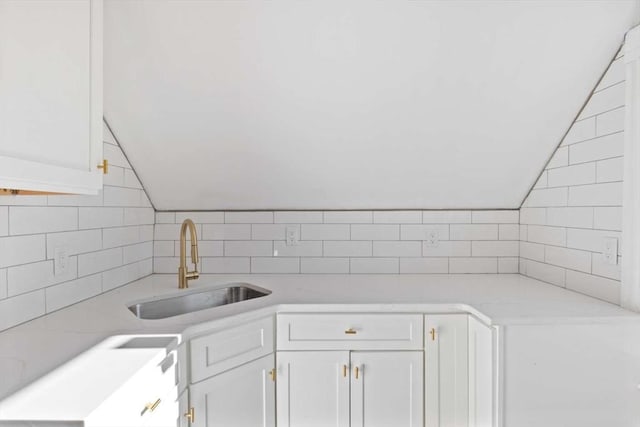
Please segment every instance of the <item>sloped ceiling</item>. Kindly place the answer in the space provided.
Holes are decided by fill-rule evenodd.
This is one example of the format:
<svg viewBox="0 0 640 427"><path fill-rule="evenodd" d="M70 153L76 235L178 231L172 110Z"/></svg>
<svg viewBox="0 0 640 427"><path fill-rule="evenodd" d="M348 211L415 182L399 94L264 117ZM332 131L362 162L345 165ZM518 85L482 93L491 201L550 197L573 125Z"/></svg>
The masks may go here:
<svg viewBox="0 0 640 427"><path fill-rule="evenodd" d="M105 115L158 209L517 208L623 40L624 33L639 21L640 1L341 1L323 0L301 1L105 0Z"/></svg>

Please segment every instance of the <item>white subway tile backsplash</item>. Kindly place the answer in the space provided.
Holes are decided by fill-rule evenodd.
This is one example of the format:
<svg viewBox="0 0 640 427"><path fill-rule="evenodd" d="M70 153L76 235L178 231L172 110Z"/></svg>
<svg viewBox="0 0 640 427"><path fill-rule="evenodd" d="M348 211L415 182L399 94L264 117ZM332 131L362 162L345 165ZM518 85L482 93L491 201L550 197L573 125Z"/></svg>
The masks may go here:
<svg viewBox="0 0 640 427"><path fill-rule="evenodd" d="M179 265L179 257L154 257L153 262L153 269L154 273L158 273L162 274L164 273L173 274L177 274ZM200 261L204 263L205 257Z"/></svg>
<svg viewBox="0 0 640 427"><path fill-rule="evenodd" d="M570 164L575 164L596 161L616 157L623 156L624 133L616 133L609 135L600 137L583 142L571 145L569 148L569 158Z"/></svg>
<svg viewBox="0 0 640 427"><path fill-rule="evenodd" d="M569 206L621 206L623 189L622 182L615 182L613 183L608 183L585 185L577 186L569 188Z"/></svg>
<svg viewBox="0 0 640 427"><path fill-rule="evenodd" d="M594 216L592 207L551 207L547 209L547 225L551 226L564 227L593 228Z"/></svg>
<svg viewBox="0 0 640 427"><path fill-rule="evenodd" d="M288 257L321 257L323 254L323 241L301 241L296 245L287 246L285 241L274 241L274 255Z"/></svg>
<svg viewBox="0 0 640 427"><path fill-rule="evenodd" d="M579 120L598 114L624 106L625 102L625 84L621 82L593 94L589 101L578 117Z"/></svg>
<svg viewBox="0 0 640 427"><path fill-rule="evenodd" d="M404 224L400 226L400 240L428 240L431 234L434 232L439 240L450 240L449 224L442 224L406 225Z"/></svg>
<svg viewBox="0 0 640 427"><path fill-rule="evenodd" d="M471 223L472 216L470 211L423 211L422 216L422 222L426 224L442 224L465 223Z"/></svg>
<svg viewBox="0 0 640 427"><path fill-rule="evenodd" d="M531 242L557 246L565 246L567 239L567 231L565 228L544 226L528 225L528 241Z"/></svg>
<svg viewBox="0 0 640 427"><path fill-rule="evenodd" d="M613 61L610 65L607 71L599 83L595 90L597 92L614 85L625 81L625 71L624 60L620 58Z"/></svg>
<svg viewBox="0 0 640 427"><path fill-rule="evenodd" d="M34 291L54 284L64 282L73 279L77 277L77 257L70 257L68 269L65 273L56 275L54 271L54 266L51 260L11 267L8 270L8 295L13 296Z"/></svg>
<svg viewBox="0 0 640 427"><path fill-rule="evenodd" d="M539 207L562 206L567 206L568 200L568 190L565 188L550 188L546 189L533 189L522 206L529 207Z"/></svg>
<svg viewBox="0 0 640 427"><path fill-rule="evenodd" d="M198 243L198 253L200 257L210 257L223 256L224 254L223 241L205 240L200 240ZM177 257L180 252L180 242L175 240L175 245L174 252ZM190 246L187 240L186 251L187 255L190 256Z"/></svg>
<svg viewBox="0 0 640 427"><path fill-rule="evenodd" d="M253 224L251 227L251 240L286 240L286 230L287 226L283 224ZM299 230L299 226L295 226Z"/></svg>
<svg viewBox="0 0 640 427"><path fill-rule="evenodd" d="M116 288L150 274L147 272L142 270L143 267L148 260L146 260L125 265L104 271L102 274L102 286L103 292Z"/></svg>
<svg viewBox="0 0 640 427"><path fill-rule="evenodd" d="M275 258L267 257L253 257L251 260L251 272L254 273L298 273L300 272L300 259L296 257L279 257Z"/></svg>
<svg viewBox="0 0 640 427"><path fill-rule="evenodd" d="M122 265L123 259L123 253L122 248L114 248L105 250L78 255L78 276L81 277L104 271Z"/></svg>
<svg viewBox="0 0 640 427"><path fill-rule="evenodd" d="M46 303L46 312L49 313L86 299L96 296L102 292L102 279L100 273L95 275L86 277L49 287L45 289Z"/></svg>
<svg viewBox="0 0 640 427"><path fill-rule="evenodd" d="M142 189L142 185L133 171L134 170L128 169L124 169L124 179L123 186L126 187L131 188Z"/></svg>
<svg viewBox="0 0 640 427"><path fill-rule="evenodd" d="M563 138L562 146L569 145L579 142L594 138L596 135L596 120L595 116L584 120L576 121L571 127L564 139Z"/></svg>
<svg viewBox="0 0 640 427"><path fill-rule="evenodd" d="M561 167L567 166L569 163L569 151L568 147L560 147L554 154L547 165L547 169L551 169Z"/></svg>
<svg viewBox="0 0 640 427"><path fill-rule="evenodd" d="M45 300L45 294L44 290L38 290L33 292L5 299L0 301L0 330L4 330L19 324L44 315L46 311Z"/></svg>
<svg viewBox="0 0 640 427"><path fill-rule="evenodd" d="M205 224L201 225L202 229L202 240L249 240L251 237L251 224ZM169 239L179 239L178 235L176 234ZM156 224L156 234L157 232L158 224Z"/></svg>
<svg viewBox="0 0 640 427"><path fill-rule="evenodd" d="M156 224L154 227L154 240L179 240L180 236L181 224ZM202 231L205 226L197 224L196 227L196 232L197 238L202 238L203 234ZM189 233L187 233L187 237L189 237Z"/></svg>
<svg viewBox="0 0 640 427"><path fill-rule="evenodd" d="M454 224L450 226L450 240L498 240L498 224L488 224L460 225Z"/></svg>
<svg viewBox="0 0 640 427"><path fill-rule="evenodd" d="M494 274L498 273L498 258L450 258L449 263L449 273L454 274L466 274L477 273Z"/></svg>
<svg viewBox="0 0 640 427"><path fill-rule="evenodd" d="M549 264L589 273L591 270L591 253L586 251L577 250L560 247L550 246L545 247L545 262Z"/></svg>
<svg viewBox="0 0 640 427"><path fill-rule="evenodd" d="M373 241L373 257L418 257L422 255L422 243L418 241Z"/></svg>
<svg viewBox="0 0 640 427"><path fill-rule="evenodd" d="M323 212L317 211L282 211L280 212L274 212L274 223L294 224L315 223L323 223Z"/></svg>
<svg viewBox="0 0 640 427"><path fill-rule="evenodd" d="M1 300L7 297L8 293L7 284L7 269L0 269L0 300Z"/></svg>
<svg viewBox="0 0 640 427"><path fill-rule="evenodd" d="M124 168L116 166L109 165L109 173L103 176L103 185L108 186L116 186L120 187L124 186Z"/></svg>
<svg viewBox="0 0 640 427"><path fill-rule="evenodd" d="M324 223L331 224L344 224L367 223L373 223L373 211L324 211Z"/></svg>
<svg viewBox="0 0 640 427"><path fill-rule="evenodd" d="M153 243L154 248L153 257L174 257L175 253L174 247L176 243L173 241L161 241L155 240Z"/></svg>
<svg viewBox="0 0 640 427"><path fill-rule="evenodd" d="M381 224L417 224L422 223L422 211L373 211L373 222Z"/></svg>
<svg viewBox="0 0 640 427"><path fill-rule="evenodd" d="M301 224L301 240L350 240L350 225L344 224Z"/></svg>
<svg viewBox="0 0 640 427"><path fill-rule="evenodd" d="M270 241L224 241L224 255L227 256L248 257L255 256L266 256L264 257L272 256L273 248L273 243Z"/></svg>
<svg viewBox="0 0 640 427"><path fill-rule="evenodd" d="M541 174L534 186L535 189L546 188L548 187L548 171L546 170L541 173Z"/></svg>
<svg viewBox="0 0 640 427"><path fill-rule="evenodd" d="M123 248L123 263L128 264L150 258L153 256L153 241L148 241L127 246Z"/></svg>
<svg viewBox="0 0 640 427"><path fill-rule="evenodd" d="M10 266L35 262L40 261L45 259L45 234L38 235L6 237L0 237L0 268Z"/></svg>
<svg viewBox="0 0 640 427"><path fill-rule="evenodd" d="M546 225L546 218L547 208L529 208L523 207L520 211L520 224Z"/></svg>
<svg viewBox="0 0 640 427"><path fill-rule="evenodd" d="M176 223L176 217L177 213L175 212L156 212L155 217L155 223L158 224L172 224Z"/></svg>
<svg viewBox="0 0 640 427"><path fill-rule="evenodd" d="M446 274L449 270L449 262L447 258L420 258L412 257L410 258L400 258L400 273L407 274Z"/></svg>
<svg viewBox="0 0 640 427"><path fill-rule="evenodd" d="M194 223L199 224L207 224L211 223L216 224L220 224L224 223L224 212L195 212L192 211L188 212L176 212L175 217L172 222L174 222L178 224L182 224L185 219L191 219Z"/></svg>
<svg viewBox="0 0 640 427"><path fill-rule="evenodd" d="M517 274L519 270L519 258L515 257L505 257L501 258L498 258L498 274Z"/></svg>
<svg viewBox="0 0 640 427"><path fill-rule="evenodd" d="M131 245L142 240L140 234L141 228L138 226L131 226L127 227L107 228L102 230L103 236L103 249L125 246L126 245Z"/></svg>
<svg viewBox="0 0 640 427"><path fill-rule="evenodd" d="M144 206L141 201L141 190L119 187L104 187L103 194L104 202L104 206L138 207Z"/></svg>
<svg viewBox="0 0 640 427"><path fill-rule="evenodd" d="M350 258L350 272L353 274L399 274L399 258Z"/></svg>
<svg viewBox="0 0 640 427"><path fill-rule="evenodd" d="M569 270L567 271L566 286L569 289L592 296L596 298L616 304L620 305L620 282L616 280L612 280L588 274Z"/></svg>
<svg viewBox="0 0 640 427"><path fill-rule="evenodd" d="M351 226L351 240L399 240L400 236L400 225L387 225L379 224L369 225L355 224Z"/></svg>
<svg viewBox="0 0 640 427"><path fill-rule="evenodd" d="M72 207L9 207L9 231L11 235L32 234L61 231L78 230L78 208Z"/></svg>
<svg viewBox="0 0 640 427"><path fill-rule="evenodd" d="M202 273L221 274L250 273L251 271L250 258L246 257L212 257L208 258L202 258ZM176 269L171 272L177 272L177 269ZM157 272L157 269L153 269Z"/></svg>
<svg viewBox="0 0 640 427"><path fill-rule="evenodd" d="M518 224L519 220L519 210L496 210L494 211L472 211L472 222L478 224Z"/></svg>
<svg viewBox="0 0 640 427"><path fill-rule="evenodd" d="M520 234L519 228L520 228L519 224L499 224L499 240L519 240L519 232Z"/></svg>
<svg viewBox="0 0 640 427"><path fill-rule="evenodd" d="M110 144L103 144L103 157L109 161L109 165L118 166L124 168L130 168L130 166L124 155L122 151L118 145Z"/></svg>
<svg viewBox="0 0 640 427"><path fill-rule="evenodd" d="M562 167L554 169L548 171L548 187L557 187L596 183L596 170L595 163L585 163L566 167Z"/></svg>
<svg viewBox="0 0 640 427"><path fill-rule="evenodd" d="M600 161L596 163L596 177L598 183L610 182L623 181L623 157L614 158Z"/></svg>
<svg viewBox="0 0 640 427"><path fill-rule="evenodd" d="M519 241L472 241L472 257L517 257L519 253Z"/></svg>
<svg viewBox="0 0 640 427"><path fill-rule="evenodd" d="M599 115L595 117L596 123L596 134L599 136L605 135L617 132L621 132L624 131L625 114L625 108L620 108Z"/></svg>
<svg viewBox="0 0 640 427"><path fill-rule="evenodd" d="M372 242L368 241L323 241L323 255L329 257L355 257L372 256Z"/></svg>
<svg viewBox="0 0 640 427"><path fill-rule="evenodd" d="M79 229L105 228L106 227L115 227L124 225L124 212L123 208L88 207L81 207L79 210Z"/></svg>
<svg viewBox="0 0 640 427"><path fill-rule="evenodd" d="M618 207L594 207L594 223L593 228L598 229L605 230L622 231L622 206Z"/></svg>
<svg viewBox="0 0 640 427"><path fill-rule="evenodd" d="M567 231L567 242L566 246L571 248L600 253L604 249L604 239L608 237L616 238L620 239L620 232L595 230L569 228ZM621 244L618 245L621 249Z"/></svg>
<svg viewBox="0 0 640 427"><path fill-rule="evenodd" d="M153 208L124 208L124 225L154 225L154 212Z"/></svg>
<svg viewBox="0 0 640 427"><path fill-rule="evenodd" d="M563 268L544 263L531 260L525 260L525 267L526 275L533 278L562 287L565 287L565 274L566 270Z"/></svg>
<svg viewBox="0 0 640 427"><path fill-rule="evenodd" d="M0 207L0 237L9 235L8 234L8 230L9 228L8 224L9 222L8 207Z"/></svg>
<svg viewBox="0 0 640 427"><path fill-rule="evenodd" d="M274 222L274 217L273 212L225 212L224 215L225 219L225 223L230 224L234 223L245 224L272 223Z"/></svg>
<svg viewBox="0 0 640 427"><path fill-rule="evenodd" d="M424 257L466 257L471 256L471 241L440 241L437 245L433 246L427 242L423 242L422 247L423 245L422 253Z"/></svg>
<svg viewBox="0 0 640 427"><path fill-rule="evenodd" d="M102 230L97 229L93 230L88 230L48 234L47 237L47 259L53 259L56 248L62 248L67 250L68 255L73 255L95 251L102 249Z"/></svg>
<svg viewBox="0 0 640 427"><path fill-rule="evenodd" d="M591 273L594 275L604 277L611 279L621 281L621 258L620 256L617 264L609 264L605 259L604 255L600 253L592 253L592 264Z"/></svg>
<svg viewBox="0 0 640 427"><path fill-rule="evenodd" d="M350 271L350 262L349 258L318 258L301 258L301 273L316 274L348 274Z"/></svg>
<svg viewBox="0 0 640 427"><path fill-rule="evenodd" d="M541 244L522 241L520 241L519 254L521 258L524 258L537 261L544 262L545 254L545 245Z"/></svg>
<svg viewBox="0 0 640 427"><path fill-rule="evenodd" d="M65 195L47 196L47 202L43 205L54 206L82 207L85 206L103 206L103 190L96 195ZM107 188L114 188L112 187L104 187Z"/></svg>

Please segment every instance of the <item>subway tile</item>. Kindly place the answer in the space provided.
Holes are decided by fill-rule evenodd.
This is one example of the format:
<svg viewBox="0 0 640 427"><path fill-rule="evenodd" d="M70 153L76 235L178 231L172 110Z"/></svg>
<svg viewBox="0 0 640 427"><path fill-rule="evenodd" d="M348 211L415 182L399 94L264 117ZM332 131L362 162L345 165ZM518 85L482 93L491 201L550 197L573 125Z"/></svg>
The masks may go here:
<svg viewBox="0 0 640 427"><path fill-rule="evenodd" d="M198 243L198 253L200 257L211 257L222 256L224 255L223 246L223 241L200 240ZM174 252L176 256L180 254L180 241L175 241ZM187 241L186 250L187 256L191 257L190 256L190 245Z"/></svg>
<svg viewBox="0 0 640 427"><path fill-rule="evenodd" d="M247 256L272 256L273 244L271 241L224 241L224 252L225 256L238 256L242 257Z"/></svg>
<svg viewBox="0 0 640 427"><path fill-rule="evenodd" d="M47 202L42 205L55 206L81 207L86 206L103 206L104 189L109 188L116 188L114 187L104 187L103 191L99 191L97 195L65 195L47 196Z"/></svg>
<svg viewBox="0 0 640 427"><path fill-rule="evenodd" d="M596 135L596 120L595 116L590 118L574 122L567 134L563 140L561 145L564 146L573 144L579 142L594 138Z"/></svg>
<svg viewBox="0 0 640 427"><path fill-rule="evenodd" d="M154 226L152 225L140 225L139 228L140 236L140 240L141 242L146 241L153 241L154 239Z"/></svg>
<svg viewBox="0 0 640 427"><path fill-rule="evenodd" d="M316 223L323 223L323 213L320 211L279 211L274 213L274 222L277 223L293 224Z"/></svg>
<svg viewBox="0 0 640 427"><path fill-rule="evenodd" d="M574 144L569 147L569 156L570 164L575 164L595 161L610 158L623 156L624 152L624 132L617 133L600 137L583 142Z"/></svg>
<svg viewBox="0 0 640 427"><path fill-rule="evenodd" d="M623 216L622 211L622 207L594 207L594 223L593 228L603 230L607 230L622 231L622 222Z"/></svg>
<svg viewBox="0 0 640 427"><path fill-rule="evenodd" d="M475 224L471 225L451 225L450 230L450 240L498 240L498 225L494 224Z"/></svg>
<svg viewBox="0 0 640 427"><path fill-rule="evenodd" d="M596 132L597 136L601 136L613 133L624 131L625 119L625 108L623 107L621 108L604 113L595 117L596 121Z"/></svg>
<svg viewBox="0 0 640 427"><path fill-rule="evenodd" d="M127 265L122 266L102 272L102 287L104 292L114 289L141 278L147 275L145 272L141 271L141 266L144 264L138 263L132 263Z"/></svg>
<svg viewBox="0 0 640 427"><path fill-rule="evenodd" d="M624 61L622 58L620 58L613 61L602 78L595 90L597 92L602 90L606 88L625 81L626 71Z"/></svg>
<svg viewBox="0 0 640 427"><path fill-rule="evenodd" d="M2 236L6 236L8 235L9 225L9 220L8 207L0 207L0 237Z"/></svg>
<svg viewBox="0 0 640 427"><path fill-rule="evenodd" d="M380 224L369 225L355 224L351 226L351 240L400 240L400 225Z"/></svg>
<svg viewBox="0 0 640 427"><path fill-rule="evenodd" d="M567 229L559 227L528 225L528 241L530 242L558 246L565 246L567 239Z"/></svg>
<svg viewBox="0 0 640 427"><path fill-rule="evenodd" d="M251 240L286 240L286 230L287 226L283 224L253 224L251 227ZM299 226L294 226L297 227L299 231Z"/></svg>
<svg viewBox="0 0 640 427"><path fill-rule="evenodd" d="M105 186L103 192L104 202L104 206L141 207L141 190L119 187L109 187Z"/></svg>
<svg viewBox="0 0 640 427"><path fill-rule="evenodd" d="M117 247L134 244L140 242L140 226L129 226L127 227L107 228L102 230L103 236L103 249L107 249Z"/></svg>
<svg viewBox="0 0 640 427"><path fill-rule="evenodd" d="M560 207L556 208L547 208L547 225L552 226L582 228L592 228L593 226L594 209L591 207Z"/></svg>
<svg viewBox="0 0 640 427"><path fill-rule="evenodd" d="M154 225L154 210L151 208L124 208L124 225Z"/></svg>
<svg viewBox="0 0 640 427"><path fill-rule="evenodd" d="M519 240L522 241L527 241L528 239L528 226L526 225L521 225L520 228L520 236Z"/></svg>
<svg viewBox="0 0 640 427"><path fill-rule="evenodd" d="M224 212L196 212L190 211L192 212L176 212L174 222L180 224L187 219L191 219L194 223L199 224L206 224L211 223L216 224L220 224L224 223Z"/></svg>
<svg viewBox="0 0 640 427"><path fill-rule="evenodd" d="M176 274L178 270L179 264L179 257L154 257L153 262L153 272L157 274ZM202 259L203 263L206 258L205 258Z"/></svg>
<svg viewBox="0 0 640 427"><path fill-rule="evenodd" d="M449 273L454 274L488 273L494 274L498 272L498 262L497 258L449 258Z"/></svg>
<svg viewBox="0 0 640 427"><path fill-rule="evenodd" d="M46 306L46 312L49 313L55 311L100 294L102 291L102 279L100 274L96 274L46 288L45 290Z"/></svg>
<svg viewBox="0 0 640 427"><path fill-rule="evenodd" d="M585 185L578 186L569 188L569 206L622 206L623 188L622 182L616 182L614 183L608 183Z"/></svg>
<svg viewBox="0 0 640 427"><path fill-rule="evenodd" d="M567 166L569 163L569 151L568 147L559 147L555 152L547 164L545 169L550 169Z"/></svg>
<svg viewBox="0 0 640 427"><path fill-rule="evenodd" d="M400 258L400 274L444 274L448 273L449 266L449 262L447 258L420 258L413 257L409 258Z"/></svg>
<svg viewBox="0 0 640 427"><path fill-rule="evenodd" d="M154 240L179 240L180 236L181 224L156 224L154 227ZM203 225L196 225L196 233L198 238L202 238L203 234L202 231ZM205 239L210 240L215 240L209 237L205 237ZM190 233L187 233L187 238L189 238Z"/></svg>
<svg viewBox="0 0 640 427"><path fill-rule="evenodd" d="M623 179L624 161L623 157L619 157L606 160L598 161L596 164L596 179L598 183L611 182L622 181Z"/></svg>
<svg viewBox="0 0 640 427"><path fill-rule="evenodd" d="M29 293L20 295L2 300L0 300L0 330L4 330L17 325L41 316L45 314L46 310L45 301L45 293L43 289Z"/></svg>
<svg viewBox="0 0 640 427"><path fill-rule="evenodd" d="M591 273L595 275L605 277L611 279L621 281L621 256L617 264L609 264L605 259L604 255L600 253L592 253L592 266Z"/></svg>
<svg viewBox="0 0 640 427"><path fill-rule="evenodd" d="M152 257L153 255L153 241L144 242L124 247L123 250L123 263L128 264Z"/></svg>
<svg viewBox="0 0 640 427"><path fill-rule="evenodd" d="M0 268L10 266L23 264L40 261L45 259L45 235L39 233L39 235L4 237L0 237Z"/></svg>
<svg viewBox="0 0 640 427"><path fill-rule="evenodd" d="M9 231L11 235L34 234L61 231L78 230L78 208L72 207L9 207Z"/></svg>
<svg viewBox="0 0 640 427"><path fill-rule="evenodd" d="M138 178L133 170L129 169L124 169L124 181L123 186L125 187L132 188L141 189L143 188Z"/></svg>
<svg viewBox="0 0 640 427"><path fill-rule="evenodd" d="M546 216L547 208L529 208L523 207L520 211L520 224L546 225Z"/></svg>
<svg viewBox="0 0 640 427"><path fill-rule="evenodd" d="M530 242L520 241L519 254L520 257L537 261L544 262L545 245Z"/></svg>
<svg viewBox="0 0 640 427"><path fill-rule="evenodd" d="M289 257L321 257L323 254L323 241L301 241L294 245L286 245L286 241L274 241L274 255L276 252L278 256Z"/></svg>
<svg viewBox="0 0 640 427"><path fill-rule="evenodd" d="M108 144L117 145L117 143L114 138L106 124L103 121L103 141Z"/></svg>
<svg viewBox="0 0 640 427"><path fill-rule="evenodd" d="M151 202L151 201L144 190L143 190L139 192L140 196L140 202L139 206L142 207L154 208Z"/></svg>
<svg viewBox="0 0 640 427"><path fill-rule="evenodd" d="M350 264L349 258L331 258L319 257L317 258L301 258L301 273L314 274L349 274Z"/></svg>
<svg viewBox="0 0 640 427"><path fill-rule="evenodd" d="M158 224L167 224L165 223L171 224L176 223L176 213L174 212L156 212L155 217L155 223Z"/></svg>
<svg viewBox="0 0 640 427"><path fill-rule="evenodd" d="M77 257L70 257L67 273L55 275L53 261L51 260L11 267L8 270L8 295L13 296L34 291L52 285L77 278Z"/></svg>
<svg viewBox="0 0 640 427"><path fill-rule="evenodd" d="M324 223L329 224L344 224L367 223L373 223L373 211L324 211Z"/></svg>
<svg viewBox="0 0 640 427"><path fill-rule="evenodd" d="M251 224L205 224L201 225L202 229L202 238L205 240L249 240L251 237ZM157 230L158 225L156 225Z"/></svg>
<svg viewBox="0 0 640 427"><path fill-rule="evenodd" d="M501 258L498 258L498 274L517 274L519 271L519 258L515 257L505 257Z"/></svg>
<svg viewBox="0 0 640 427"><path fill-rule="evenodd" d="M437 246L431 246L425 242L422 243L422 253L424 257L467 257L471 256L471 241L440 241Z"/></svg>
<svg viewBox="0 0 640 427"><path fill-rule="evenodd" d="M353 274L399 274L399 258L350 258L350 272Z"/></svg>
<svg viewBox="0 0 640 427"><path fill-rule="evenodd" d="M625 84L621 82L593 94L578 117L579 120L624 106L625 102Z"/></svg>
<svg viewBox="0 0 640 427"><path fill-rule="evenodd" d="M79 210L79 229L88 229L112 227L122 226L124 223L124 213L123 208L93 207L81 207Z"/></svg>
<svg viewBox="0 0 640 427"><path fill-rule="evenodd" d="M202 259L202 273L218 274L251 273L250 266L250 258L246 257L208 257Z"/></svg>
<svg viewBox="0 0 640 427"><path fill-rule="evenodd" d="M53 259L56 248L66 248L68 255L73 255L101 250L102 248L102 230L98 229L88 230L68 232L47 234L46 239L46 254L47 259Z"/></svg>
<svg viewBox="0 0 640 427"><path fill-rule="evenodd" d="M225 219L225 223L230 224L236 223L245 224L272 223L274 222L274 216L273 212L225 212L224 215Z"/></svg>
<svg viewBox="0 0 640 427"><path fill-rule="evenodd" d="M124 168L116 166L109 165L109 173L104 175L103 176L103 186L113 186L120 187L124 186Z"/></svg>
<svg viewBox="0 0 640 427"><path fill-rule="evenodd" d="M260 273L275 274L280 273L284 274L291 273L300 273L300 259L296 257L251 257L251 273Z"/></svg>
<svg viewBox="0 0 640 427"><path fill-rule="evenodd" d="M430 235L434 232L436 233L439 240L449 240L450 236L449 225L445 224L430 224L416 225L404 224L400 226L400 236L401 240L428 240ZM454 228L454 225L450 226Z"/></svg>
<svg viewBox="0 0 640 427"><path fill-rule="evenodd" d="M566 288L606 301L619 305L620 303L620 294L621 286L619 281L604 278L574 271L567 271Z"/></svg>
<svg viewBox="0 0 640 427"><path fill-rule="evenodd" d="M548 187L557 187L578 185L596 183L596 167L595 163L592 162L581 164L558 168L548 171Z"/></svg>
<svg viewBox="0 0 640 427"><path fill-rule="evenodd" d="M543 207L566 206L568 201L568 190L565 188L550 188L546 189L535 189L531 191L524 203L524 207Z"/></svg>
<svg viewBox="0 0 640 427"><path fill-rule="evenodd" d="M103 144L103 157L109 161L109 165L119 166L120 167L127 168L131 167L129 163L123 153L121 149L118 145L110 144Z"/></svg>
<svg viewBox="0 0 640 427"><path fill-rule="evenodd" d="M173 241L159 241L157 240L153 242L154 248L154 257L172 257L176 254L174 248L175 242Z"/></svg>
<svg viewBox="0 0 640 427"><path fill-rule="evenodd" d="M422 216L422 222L426 224L442 224L465 223L471 223L472 216L470 211L423 211Z"/></svg>
<svg viewBox="0 0 640 427"><path fill-rule="evenodd" d="M7 284L7 269L0 269L0 300L1 300L7 297L8 293Z"/></svg>
<svg viewBox="0 0 640 427"><path fill-rule="evenodd" d="M535 279L558 286L563 287L565 286L565 274L566 270L563 268L531 260L526 260L526 275Z"/></svg>
<svg viewBox="0 0 640 427"><path fill-rule="evenodd" d="M533 188L536 189L547 188L548 186L548 171L544 170L540 175Z"/></svg>
<svg viewBox="0 0 640 427"><path fill-rule="evenodd" d="M329 257L347 257L368 256L372 256L372 242L368 241L323 241L323 255Z"/></svg>
<svg viewBox="0 0 640 427"><path fill-rule="evenodd" d="M519 241L472 241L472 257L493 257L497 256L506 257L517 257L519 254Z"/></svg>
<svg viewBox="0 0 640 427"><path fill-rule="evenodd" d="M418 257L422 255L422 243L418 241L373 241L373 257Z"/></svg>
<svg viewBox="0 0 640 427"><path fill-rule="evenodd" d="M520 228L519 224L499 224L499 240L519 240L519 228Z"/></svg>
<svg viewBox="0 0 640 427"><path fill-rule="evenodd" d="M373 222L380 224L417 224L422 223L422 211L373 211Z"/></svg>
<svg viewBox="0 0 640 427"><path fill-rule="evenodd" d="M547 246L545 249L545 262L554 265L574 270L577 270L585 272L591 272L591 252L552 246Z"/></svg>
<svg viewBox="0 0 640 427"><path fill-rule="evenodd" d="M596 230L578 229L570 229L567 230L567 247L577 249L600 253L604 248L604 239L610 237L619 239L619 248L622 247L620 240L621 232Z"/></svg>
<svg viewBox="0 0 640 427"><path fill-rule="evenodd" d="M0 198L0 206L47 206L47 196L19 196L5 195Z"/></svg>
<svg viewBox="0 0 640 427"><path fill-rule="evenodd" d="M517 224L519 221L519 210L496 210L494 211L472 211L472 222L476 224Z"/></svg>
<svg viewBox="0 0 640 427"><path fill-rule="evenodd" d="M104 271L122 265L122 248L115 248L84 254L78 255L78 276L81 277Z"/></svg>
<svg viewBox="0 0 640 427"><path fill-rule="evenodd" d="M350 225L336 224L301 224L301 240L350 240Z"/></svg>

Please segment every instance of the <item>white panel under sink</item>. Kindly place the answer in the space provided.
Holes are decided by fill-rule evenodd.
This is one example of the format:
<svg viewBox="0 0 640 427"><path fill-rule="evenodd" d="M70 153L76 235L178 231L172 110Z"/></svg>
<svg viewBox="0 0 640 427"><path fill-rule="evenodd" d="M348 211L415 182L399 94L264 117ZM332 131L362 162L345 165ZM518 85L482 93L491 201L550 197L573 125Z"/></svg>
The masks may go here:
<svg viewBox="0 0 640 427"><path fill-rule="evenodd" d="M133 2L105 0L105 114L158 209L198 209L517 208L622 42L624 33L639 20L639 1L470 2L466 1L387 1L243 2L142 0Z"/></svg>

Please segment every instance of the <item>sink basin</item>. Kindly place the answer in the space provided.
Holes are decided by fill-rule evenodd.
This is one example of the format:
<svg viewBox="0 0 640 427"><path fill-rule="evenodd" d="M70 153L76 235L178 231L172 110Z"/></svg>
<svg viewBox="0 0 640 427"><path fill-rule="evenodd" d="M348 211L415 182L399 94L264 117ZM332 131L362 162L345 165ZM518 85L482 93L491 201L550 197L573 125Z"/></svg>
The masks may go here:
<svg viewBox="0 0 640 427"><path fill-rule="evenodd" d="M168 297L156 298L150 300L134 303L128 307L130 311L140 319L162 319L188 313L239 302L269 295L271 291L259 287L244 283L232 283L225 287L214 288L205 290L193 291L188 291Z"/></svg>

